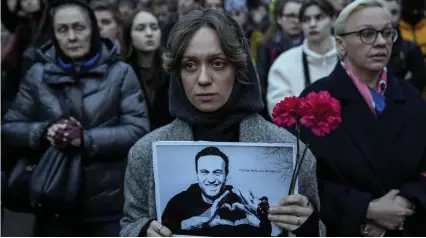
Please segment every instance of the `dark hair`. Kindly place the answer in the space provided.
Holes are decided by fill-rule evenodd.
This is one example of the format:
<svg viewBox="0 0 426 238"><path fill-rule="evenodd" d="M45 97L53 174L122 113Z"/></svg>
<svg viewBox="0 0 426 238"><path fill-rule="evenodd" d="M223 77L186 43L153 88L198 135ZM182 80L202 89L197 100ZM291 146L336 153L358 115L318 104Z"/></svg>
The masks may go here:
<svg viewBox="0 0 426 238"><path fill-rule="evenodd" d="M45 44L48 39L50 35L49 32L50 24L47 20L47 4L44 0L39 0L40 6L39 11L31 13L32 17L31 18L23 17L28 19L30 24L22 24L17 27L15 31L22 43L23 52L28 47L33 47L37 48ZM15 12L19 12L22 11L21 0L18 0L16 7Z"/></svg>
<svg viewBox="0 0 426 238"><path fill-rule="evenodd" d="M126 20L123 25L123 29L121 49L120 49L122 57L131 65L136 69L137 63L137 55L134 49L131 34L134 18L141 12L146 12L151 14L157 19L153 13L149 9L143 8L138 8L137 10L133 11L131 15ZM161 81L161 75L163 71L162 66L162 62L161 55L163 51L161 44L159 48L154 53L154 57L152 67L150 68L149 77L145 82L151 82L155 84L155 88L158 88L162 82ZM140 77L139 80L143 80ZM135 71L139 72L138 70Z"/></svg>
<svg viewBox="0 0 426 238"><path fill-rule="evenodd" d="M398 4L402 4L402 0L385 0L385 2L396 2Z"/></svg>
<svg viewBox="0 0 426 238"><path fill-rule="evenodd" d="M136 4L137 5L135 1L131 0L118 0L117 3L117 7L120 7L122 5L127 5L131 7L132 9L136 8Z"/></svg>
<svg viewBox="0 0 426 238"><path fill-rule="evenodd" d="M295 3L302 4L301 0L277 0L274 4L273 19L269 27L264 36L264 41L269 40L273 38L279 31L282 31L281 27L277 23L279 17L282 17L283 13L283 11L287 5L287 4L291 2Z"/></svg>
<svg viewBox="0 0 426 238"><path fill-rule="evenodd" d="M228 175L229 171L229 158L221 151L216 147L207 147L205 148L196 154L195 161L196 171L198 171L198 161L201 157L208 156L216 156L220 157L224 160L225 164L225 175Z"/></svg>
<svg viewBox="0 0 426 238"><path fill-rule="evenodd" d="M92 2L91 5L90 5L93 11L109 11L113 14L114 18L118 21L119 17L118 18L117 4L114 4L110 2L104 1L106 2L100 1L94 1L96 2Z"/></svg>
<svg viewBox="0 0 426 238"><path fill-rule="evenodd" d="M96 1L92 3L91 2L91 7L94 12L99 11L106 11L110 12L113 16L118 25L122 25L123 23L123 21L120 16L117 9L117 5L107 1ZM121 37L119 36L119 41ZM118 34L120 35L120 33Z"/></svg>
<svg viewBox="0 0 426 238"><path fill-rule="evenodd" d="M255 10L261 7L263 7L267 9L268 8L268 4L266 4L261 0L248 0L247 2L247 6L249 11Z"/></svg>
<svg viewBox="0 0 426 238"><path fill-rule="evenodd" d="M179 18L179 19L170 32L166 47L166 51L163 55L163 65L166 71L170 73L179 73L180 71L181 61L186 48L196 32L203 27L207 27L215 30L220 40L221 46L224 53L228 59L234 66L236 70L236 79L244 83L245 74L248 68L247 61L248 56L244 49L245 39L239 35L243 35L242 30L229 15L223 11L206 9L207 10L195 10Z"/></svg>
<svg viewBox="0 0 426 238"><path fill-rule="evenodd" d="M331 18L334 18L336 15L336 11L331 3L327 0L309 0L303 4L300 10L299 15L299 20L302 21L303 21L304 15L308 7L313 6L318 6L321 10L322 11Z"/></svg>
<svg viewBox="0 0 426 238"><path fill-rule="evenodd" d="M154 7L158 7L160 6L167 5L168 7L168 1L166 0L154 0L156 1L152 2L152 6Z"/></svg>
<svg viewBox="0 0 426 238"><path fill-rule="evenodd" d="M207 0L200 0L200 4L202 7L206 7L205 6ZM224 8L225 2L225 0L220 0L222 4L222 8Z"/></svg>

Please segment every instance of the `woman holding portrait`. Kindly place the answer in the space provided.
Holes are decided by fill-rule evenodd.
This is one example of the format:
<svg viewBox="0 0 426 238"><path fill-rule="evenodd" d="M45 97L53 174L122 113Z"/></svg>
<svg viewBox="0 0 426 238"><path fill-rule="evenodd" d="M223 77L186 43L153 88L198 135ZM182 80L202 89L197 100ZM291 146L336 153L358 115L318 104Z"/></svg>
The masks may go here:
<svg viewBox="0 0 426 238"><path fill-rule="evenodd" d="M319 139L308 131L302 132L304 141L309 143L318 163L318 179L321 204L321 217L326 224L328 236L424 236L426 232L424 226L426 218L426 141L423 137L426 133L426 104L417 90L406 82L398 79L387 73L386 66L391 55L392 46L397 37L397 31L392 28L390 16L380 0L359 0L350 4L341 12L336 21L335 30L337 46L341 59L334 70L328 77L321 79L305 89L301 97L311 92L325 90L340 101L342 108L342 123L338 129L327 136Z"/></svg>
<svg viewBox="0 0 426 238"><path fill-rule="evenodd" d="M250 50L242 29L234 19L222 11L214 10L198 10L181 17L173 28L167 46L167 51L163 56L165 69L171 73L170 98L170 113L177 119L171 123L150 133L135 144L130 151L128 165L125 178L125 200L124 217L121 221L121 236L171 236L174 231L169 229L166 224L160 224L157 220L155 197L154 175L152 159L152 141L197 141L275 143L296 143L296 138L288 132L266 121L258 114L263 108L258 80L250 54ZM302 166L299 187L300 194L284 197L279 204L271 204L268 217L271 222L275 222L279 227L302 236L315 236L323 233L319 226L318 212L319 208L315 175L315 159L309 151L307 157ZM259 232L248 232L237 228L220 230L221 226L217 226L218 231L230 231L221 233L225 236L259 236ZM212 206L211 202L205 206Z"/></svg>

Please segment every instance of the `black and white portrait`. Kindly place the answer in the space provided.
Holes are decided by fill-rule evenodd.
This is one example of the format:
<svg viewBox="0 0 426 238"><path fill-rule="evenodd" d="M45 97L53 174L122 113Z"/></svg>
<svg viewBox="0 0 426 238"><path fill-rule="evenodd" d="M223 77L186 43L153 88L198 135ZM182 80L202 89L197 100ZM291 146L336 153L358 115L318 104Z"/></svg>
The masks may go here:
<svg viewBox="0 0 426 238"><path fill-rule="evenodd" d="M163 225L167 227L176 235L213 236L269 236L280 233L268 219L268 211L270 204L277 204L288 189L291 174L292 164L280 165L280 161L283 156L293 156L293 147L277 146L272 147L241 145L234 143L222 143L192 142L167 142L154 144L154 168L156 180L157 211Z"/></svg>

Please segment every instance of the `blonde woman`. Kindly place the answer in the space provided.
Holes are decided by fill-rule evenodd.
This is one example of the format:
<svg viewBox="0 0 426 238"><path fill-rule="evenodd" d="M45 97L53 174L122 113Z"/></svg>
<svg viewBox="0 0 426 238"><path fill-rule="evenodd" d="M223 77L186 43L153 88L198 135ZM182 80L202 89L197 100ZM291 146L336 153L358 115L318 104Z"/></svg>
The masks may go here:
<svg viewBox="0 0 426 238"><path fill-rule="evenodd" d="M426 143L424 137L426 133L426 104L417 90L411 85L388 74L386 68L397 33L392 27L390 14L385 10L382 0L358 0L345 7L337 18L335 26L336 44L341 60L329 76L319 80L303 91L302 96L312 91L327 90L342 104L342 123L338 129L329 135L319 138L305 131L303 136L310 144L318 164L318 178L321 207L321 217L327 226L327 236L425 236L426 230L424 226L426 219Z"/></svg>

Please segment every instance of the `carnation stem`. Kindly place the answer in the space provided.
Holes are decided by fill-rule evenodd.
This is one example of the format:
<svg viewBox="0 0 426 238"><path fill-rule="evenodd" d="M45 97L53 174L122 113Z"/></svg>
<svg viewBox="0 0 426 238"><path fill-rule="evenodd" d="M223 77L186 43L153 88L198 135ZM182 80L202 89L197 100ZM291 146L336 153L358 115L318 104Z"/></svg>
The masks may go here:
<svg viewBox="0 0 426 238"><path fill-rule="evenodd" d="M294 195L294 192L297 178L302 164L305 158L306 153L309 148L307 144L306 146L301 157L297 160L296 167L294 171L292 176L291 183L289 191L289 195Z"/></svg>
<svg viewBox="0 0 426 238"><path fill-rule="evenodd" d="M300 169L306 154L307 150L309 146L307 145L306 145L302 156L300 156L300 128L298 124L296 124L297 144L296 157L296 164L293 171L292 177L288 194L291 195L295 194L294 193L296 182L299 172Z"/></svg>

